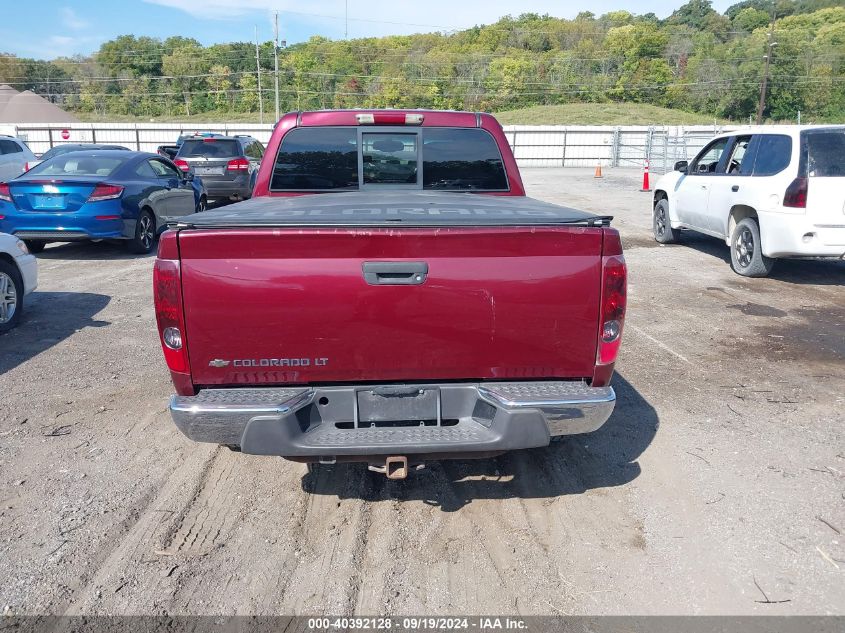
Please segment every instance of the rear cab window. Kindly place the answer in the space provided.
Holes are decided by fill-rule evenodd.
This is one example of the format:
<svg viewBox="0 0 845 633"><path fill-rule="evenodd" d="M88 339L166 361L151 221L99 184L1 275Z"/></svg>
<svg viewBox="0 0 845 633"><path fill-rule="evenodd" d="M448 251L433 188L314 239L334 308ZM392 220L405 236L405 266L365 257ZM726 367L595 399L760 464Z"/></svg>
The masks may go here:
<svg viewBox="0 0 845 633"><path fill-rule="evenodd" d="M362 132L362 166L363 185L376 184L410 185L415 189L418 178L418 134L402 132L398 133L382 132Z"/></svg>
<svg viewBox="0 0 845 633"><path fill-rule="evenodd" d="M339 127L304 127L291 129L282 139L271 178L270 191L334 191L379 188L455 190L460 191L508 191L509 187L503 160L495 139L486 130L475 128L402 128L362 126Z"/></svg>
<svg viewBox="0 0 845 633"><path fill-rule="evenodd" d="M293 128L283 137L273 170L270 191L332 191L358 189L357 153L357 130L353 127L314 127L312 128Z"/></svg>
<svg viewBox="0 0 845 633"><path fill-rule="evenodd" d="M801 132L801 149L800 174L814 178L845 177L845 128L830 128L826 129L806 130Z"/></svg>

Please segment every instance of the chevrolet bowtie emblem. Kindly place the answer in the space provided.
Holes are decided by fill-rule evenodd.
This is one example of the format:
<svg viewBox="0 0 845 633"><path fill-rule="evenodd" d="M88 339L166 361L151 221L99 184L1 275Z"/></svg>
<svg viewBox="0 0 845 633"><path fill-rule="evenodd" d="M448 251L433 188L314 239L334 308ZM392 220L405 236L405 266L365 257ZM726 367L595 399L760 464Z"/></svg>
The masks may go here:
<svg viewBox="0 0 845 633"><path fill-rule="evenodd" d="M230 363L230 361L221 359L214 359L209 362L209 366L219 368L228 366Z"/></svg>

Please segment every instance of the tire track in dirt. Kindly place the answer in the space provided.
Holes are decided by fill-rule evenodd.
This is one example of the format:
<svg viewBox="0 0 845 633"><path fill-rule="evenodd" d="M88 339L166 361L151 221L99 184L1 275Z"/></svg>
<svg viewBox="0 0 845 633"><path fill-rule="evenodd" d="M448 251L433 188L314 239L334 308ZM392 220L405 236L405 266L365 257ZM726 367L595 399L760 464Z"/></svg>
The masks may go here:
<svg viewBox="0 0 845 633"><path fill-rule="evenodd" d="M184 511L174 532L164 543L163 550L172 555L202 556L207 554L216 544L222 532L230 530L236 519L237 507L234 502L235 490L232 484L233 459L222 459L218 457L210 462L210 467L203 472L196 494ZM226 449L218 448L218 453Z"/></svg>
<svg viewBox="0 0 845 633"><path fill-rule="evenodd" d="M64 615L77 615L102 612L110 613L133 612L130 605L132 591L124 591L122 597L116 595L104 602L99 599L105 592L117 594L127 585L138 587L145 565L157 565L160 559L161 543L168 541L168 535L200 494L218 453L213 447L206 450L196 450L189 453L189 458L172 473L160 489L149 496L151 500L140 512L132 527L103 560L76 594L76 598L64 611ZM173 514L177 517L176 522L172 518Z"/></svg>
<svg viewBox="0 0 845 633"><path fill-rule="evenodd" d="M310 493L306 501L305 514L302 523L302 539L296 567L291 575L285 597L286 604L293 613L325 612L352 615L362 581L360 563L367 544L367 535L371 522L371 505L361 499L362 491L366 490L366 471L341 465L330 469L318 468L316 472L306 477L306 483L319 490L328 485L330 480L340 476L344 477L339 498L332 495Z"/></svg>
<svg viewBox="0 0 845 633"><path fill-rule="evenodd" d="M304 541L304 529L310 497L296 483L304 467L299 464L281 460L274 460L280 471L281 479L292 482L289 487L295 488L290 494L290 498L283 501L287 524L277 530L271 530L278 538L271 536L264 538L265 549L262 556L255 556L255 544L247 541L246 545L255 559L252 565L253 572L245 591L246 598L243 613L266 615L278 613L286 602L291 579L298 565L301 545ZM274 497L268 497L259 490L253 502L265 504ZM257 532L258 539L262 536L262 532Z"/></svg>

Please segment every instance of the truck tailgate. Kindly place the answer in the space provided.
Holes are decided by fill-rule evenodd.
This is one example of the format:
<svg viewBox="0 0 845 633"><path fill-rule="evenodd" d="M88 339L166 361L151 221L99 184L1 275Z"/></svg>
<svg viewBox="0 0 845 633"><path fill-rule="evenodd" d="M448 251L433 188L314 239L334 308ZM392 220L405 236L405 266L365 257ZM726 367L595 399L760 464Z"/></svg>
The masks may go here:
<svg viewBox="0 0 845 633"><path fill-rule="evenodd" d="M179 245L189 361L194 385L274 384L322 384L340 382L568 378L590 377L595 366L600 304L602 229L582 226L533 226L521 227L364 228L358 227L213 229L179 231Z"/></svg>

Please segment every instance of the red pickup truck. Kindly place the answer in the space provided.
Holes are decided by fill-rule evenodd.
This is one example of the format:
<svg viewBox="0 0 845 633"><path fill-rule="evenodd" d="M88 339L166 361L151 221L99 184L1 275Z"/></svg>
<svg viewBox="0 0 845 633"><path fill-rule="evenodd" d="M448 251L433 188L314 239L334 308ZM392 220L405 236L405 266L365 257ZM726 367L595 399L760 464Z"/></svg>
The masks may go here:
<svg viewBox="0 0 845 633"><path fill-rule="evenodd" d="M608 226L611 219L526 198L516 163L501 127L491 115L461 112L389 111L302 112L285 115L276 127L261 166L252 200L186 217L162 234L154 272L154 291L160 338L176 391L169 405L177 427L192 440L223 444L250 454L275 455L306 463L363 462L395 479L427 460L490 456L508 450L546 446L553 436L590 432L602 425L612 412L616 397L609 384L620 343L626 303L626 269L618 232Z"/></svg>

